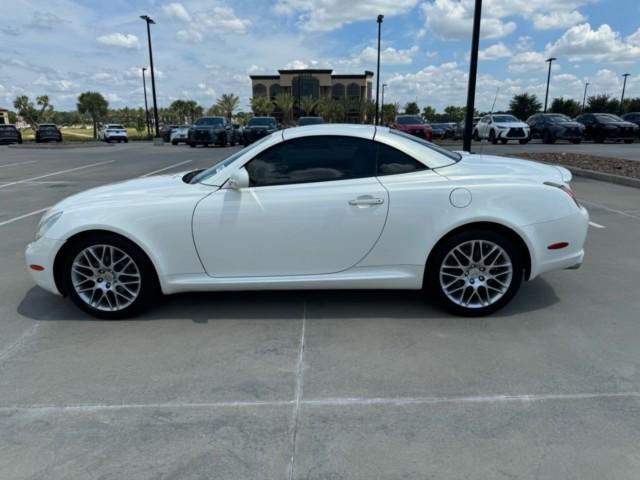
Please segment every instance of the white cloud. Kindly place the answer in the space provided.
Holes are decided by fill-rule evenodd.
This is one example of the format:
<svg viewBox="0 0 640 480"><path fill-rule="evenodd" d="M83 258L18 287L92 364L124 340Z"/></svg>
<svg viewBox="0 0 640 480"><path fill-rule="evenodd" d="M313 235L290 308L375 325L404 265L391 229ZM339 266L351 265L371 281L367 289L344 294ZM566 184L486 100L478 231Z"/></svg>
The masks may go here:
<svg viewBox="0 0 640 480"><path fill-rule="evenodd" d="M250 21L246 19L242 19L236 16L233 9L230 7L223 6L219 7L215 7L211 13L200 16L197 21L206 29L211 29L216 32L229 33L244 34L251 25Z"/></svg>
<svg viewBox="0 0 640 480"><path fill-rule="evenodd" d="M538 13L533 16L533 24L536 29L541 30L570 27L586 20L586 17L576 10L568 11L553 12L548 14L544 13Z"/></svg>
<svg viewBox="0 0 640 480"><path fill-rule="evenodd" d="M237 16L232 8L227 6L217 6L212 9L196 12L191 16L181 4L177 3L172 3L164 7L171 7L171 12L174 17L184 21L188 18L193 18L188 28L180 29L176 34L176 38L180 41L186 43L201 43L207 35L214 34L246 34L251 25L251 21L247 19L243 19Z"/></svg>
<svg viewBox="0 0 640 480"><path fill-rule="evenodd" d="M69 20L64 19L60 17L53 13L40 11L36 10L33 14L31 21L27 26L28 27L36 29L43 29L48 30L52 28L69 22Z"/></svg>
<svg viewBox="0 0 640 480"><path fill-rule="evenodd" d="M182 42L187 43L198 43L203 42L204 36L199 30L193 29L188 30L179 30L176 34L177 39Z"/></svg>
<svg viewBox="0 0 640 480"><path fill-rule="evenodd" d="M479 60L493 60L511 57L512 53L504 43L500 42L484 49L479 51Z"/></svg>
<svg viewBox="0 0 640 480"><path fill-rule="evenodd" d="M301 28L306 31L331 31L356 21L366 21L375 22L377 15L393 16L407 12L417 5L418 0L319 0L279 0L274 8L274 12L279 15L286 16L298 15L298 22Z"/></svg>
<svg viewBox="0 0 640 480"><path fill-rule="evenodd" d="M526 52L519 52L512 57L509 63L508 70L511 72L516 72L520 73L534 71L541 71L549 68L545 62L547 58L542 52L528 51Z"/></svg>
<svg viewBox="0 0 640 480"><path fill-rule="evenodd" d="M556 42L546 45L546 50L549 55L566 57L573 62L586 59L590 61L615 63L620 62L636 62L640 57L640 30L624 39L607 24L602 24L597 30L593 30L589 22L569 28Z"/></svg>
<svg viewBox="0 0 640 480"><path fill-rule="evenodd" d="M519 37L517 42L515 46L516 50L521 51L528 51L532 49L534 45L534 43L532 37L528 36L523 36Z"/></svg>
<svg viewBox="0 0 640 480"><path fill-rule="evenodd" d="M162 6L162 9L170 18L186 22L191 22L191 17L189 13L182 3L176 2Z"/></svg>
<svg viewBox="0 0 640 480"><path fill-rule="evenodd" d="M45 75L41 75L32 82L34 86L35 85L46 87L54 91L66 91L76 86L75 85L74 82L66 79L50 79Z"/></svg>
<svg viewBox="0 0 640 480"><path fill-rule="evenodd" d="M407 65L412 63L414 57L420 48L417 46L413 46L408 49L397 49L390 47L381 50L381 63L388 65ZM368 46L353 59L354 63L373 63L377 62L377 49L370 46Z"/></svg>
<svg viewBox="0 0 640 480"><path fill-rule="evenodd" d="M295 59L295 60L288 62L284 67L284 69L291 69L296 70L301 69L305 69L309 68L309 64L301 60Z"/></svg>
<svg viewBox="0 0 640 480"><path fill-rule="evenodd" d="M141 45L139 40L137 36L131 34L113 33L112 34L104 35L96 38L96 40L99 44L107 46L113 46L122 48L127 49L139 49Z"/></svg>

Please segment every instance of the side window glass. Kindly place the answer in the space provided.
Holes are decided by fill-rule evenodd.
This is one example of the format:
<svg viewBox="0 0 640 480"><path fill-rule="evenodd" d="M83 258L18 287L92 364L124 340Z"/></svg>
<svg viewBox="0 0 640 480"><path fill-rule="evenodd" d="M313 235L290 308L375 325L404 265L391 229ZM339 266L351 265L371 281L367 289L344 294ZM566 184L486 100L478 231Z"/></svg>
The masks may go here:
<svg viewBox="0 0 640 480"><path fill-rule="evenodd" d="M377 146L378 148L377 163L377 175L380 176L407 173L429 169L424 165L413 158L397 149L384 144L379 143Z"/></svg>
<svg viewBox="0 0 640 480"><path fill-rule="evenodd" d="M261 153L253 159L245 166L249 174L250 186L254 187L343 180L367 177L373 177L375 173L375 144L370 140L338 136L314 136L289 140L273 147Z"/></svg>

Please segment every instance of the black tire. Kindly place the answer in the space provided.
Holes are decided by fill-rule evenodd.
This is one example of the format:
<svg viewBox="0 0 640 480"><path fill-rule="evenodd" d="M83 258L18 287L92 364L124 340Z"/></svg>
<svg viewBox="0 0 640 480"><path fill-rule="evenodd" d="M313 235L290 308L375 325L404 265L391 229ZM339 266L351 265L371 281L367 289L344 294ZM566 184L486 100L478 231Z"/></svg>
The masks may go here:
<svg viewBox="0 0 640 480"><path fill-rule="evenodd" d="M480 142L481 140L478 130L474 130L474 131L472 136L474 141L476 141Z"/></svg>
<svg viewBox="0 0 640 480"><path fill-rule="evenodd" d="M579 144L583 141L580 139L575 139L570 141L574 144Z"/></svg>
<svg viewBox="0 0 640 480"><path fill-rule="evenodd" d="M506 145L508 143L508 139L500 139L501 144Z"/></svg>
<svg viewBox="0 0 640 480"><path fill-rule="evenodd" d="M526 138L528 139L519 139L519 144L523 145L529 143L530 139Z"/></svg>
<svg viewBox="0 0 640 480"><path fill-rule="evenodd" d="M595 138L593 138L594 143L600 143L598 144L604 143L606 139L606 135L603 135L601 134L593 137Z"/></svg>
<svg viewBox="0 0 640 480"><path fill-rule="evenodd" d="M556 140L555 139L549 130L545 130L542 137L543 143L547 144L551 144L555 143Z"/></svg>
<svg viewBox="0 0 640 480"><path fill-rule="evenodd" d="M443 307L454 314L464 316L482 316L490 314L500 309L510 302L520 288L524 275L524 266L521 252L509 237L495 231L483 229L471 229L453 235L438 244L430 256L425 273L425 286L427 293L432 294ZM501 248L510 259L512 267L512 273L510 281L506 289L496 301L486 306L472 308L463 306L450 299L444 291L440 279L440 270L448 254L458 246L474 240L480 240L493 243ZM462 298L467 294L465 290L475 288L468 285L465 289ZM468 301L473 297L472 293Z"/></svg>
<svg viewBox="0 0 640 480"><path fill-rule="evenodd" d="M191 148L195 148L196 146L196 144L192 142L190 142L188 143Z"/></svg>
<svg viewBox="0 0 640 480"><path fill-rule="evenodd" d="M174 140L170 142L172 143L173 146L178 145L178 141Z"/></svg>
<svg viewBox="0 0 640 480"><path fill-rule="evenodd" d="M124 141L124 143L128 143L128 138L125 138Z"/></svg>
<svg viewBox="0 0 640 480"><path fill-rule="evenodd" d="M494 130L491 130L489 136L489 140L493 145L497 144L498 140L497 138Z"/></svg>
<svg viewBox="0 0 640 480"><path fill-rule="evenodd" d="M624 142L626 144L630 144L634 142L634 139L625 139Z"/></svg>
<svg viewBox="0 0 640 480"><path fill-rule="evenodd" d="M160 295L160 290L154 268L147 256L137 245L122 237L107 233L96 233L96 234L82 238L74 242L66 248L60 269L58 271L61 276L60 281L65 291L77 307L97 318L112 320L130 318L140 313L149 305L152 300L156 300ZM77 255L87 248L95 245L107 245L112 246L126 253L135 263L140 274L141 282L137 297L131 304L120 310L112 311L102 310L91 305L81 298L73 286L72 273L73 262Z"/></svg>

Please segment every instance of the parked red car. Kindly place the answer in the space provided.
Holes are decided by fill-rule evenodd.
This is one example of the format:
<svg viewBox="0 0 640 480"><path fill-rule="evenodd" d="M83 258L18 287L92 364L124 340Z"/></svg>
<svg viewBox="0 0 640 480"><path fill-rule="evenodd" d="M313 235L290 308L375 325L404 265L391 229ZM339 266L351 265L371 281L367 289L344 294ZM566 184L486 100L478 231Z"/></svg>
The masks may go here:
<svg viewBox="0 0 640 480"><path fill-rule="evenodd" d="M433 137L432 127L421 117L417 115L400 115L395 117L394 121L390 126L390 128L400 130L406 133L431 141Z"/></svg>

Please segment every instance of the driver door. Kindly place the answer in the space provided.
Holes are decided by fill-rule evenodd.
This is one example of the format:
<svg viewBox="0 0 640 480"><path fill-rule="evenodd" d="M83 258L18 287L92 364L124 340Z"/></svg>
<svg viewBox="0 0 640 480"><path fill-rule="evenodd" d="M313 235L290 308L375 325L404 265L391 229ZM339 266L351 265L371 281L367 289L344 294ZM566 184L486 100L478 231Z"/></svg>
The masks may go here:
<svg viewBox="0 0 640 480"><path fill-rule="evenodd" d="M316 136L292 139L276 145L260 153L244 166L249 174L250 187L237 189L223 188L201 201L194 212L193 231L196 247L207 273L216 277L251 277L328 274L346 270L360 262L373 247L382 233L388 209L388 193L375 176L375 144L372 140L339 136Z"/></svg>

